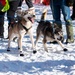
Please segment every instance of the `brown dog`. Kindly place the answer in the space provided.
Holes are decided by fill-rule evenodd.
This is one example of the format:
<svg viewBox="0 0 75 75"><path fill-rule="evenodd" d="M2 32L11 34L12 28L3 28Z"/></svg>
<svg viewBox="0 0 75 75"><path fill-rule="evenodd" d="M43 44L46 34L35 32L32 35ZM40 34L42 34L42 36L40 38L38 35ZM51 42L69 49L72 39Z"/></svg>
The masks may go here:
<svg viewBox="0 0 75 75"><path fill-rule="evenodd" d="M65 49L62 43L61 42L63 39L62 31L56 24L52 25L49 21L45 21L47 13L47 9L44 9L43 14L42 12L41 20L38 25L36 32L37 36L36 34L36 40L35 44L36 44L40 36L43 35L43 43L45 51L49 52L48 51L46 45L47 40L48 41L51 42L55 41L65 50L63 51L67 51L66 47Z"/></svg>
<svg viewBox="0 0 75 75"><path fill-rule="evenodd" d="M27 32L30 36L32 44L32 48L34 48L34 42L32 29L32 25L34 21L34 15L30 13L30 11L29 10L23 11L19 11L21 10L17 11L17 13L19 17L19 21L18 22L13 24L13 28L10 24L10 26L8 30L8 35L9 39L8 43L8 47L7 51L10 51L10 43L16 36L18 39L18 47L21 53L20 52L20 56L24 56L24 55L22 51L22 39Z"/></svg>

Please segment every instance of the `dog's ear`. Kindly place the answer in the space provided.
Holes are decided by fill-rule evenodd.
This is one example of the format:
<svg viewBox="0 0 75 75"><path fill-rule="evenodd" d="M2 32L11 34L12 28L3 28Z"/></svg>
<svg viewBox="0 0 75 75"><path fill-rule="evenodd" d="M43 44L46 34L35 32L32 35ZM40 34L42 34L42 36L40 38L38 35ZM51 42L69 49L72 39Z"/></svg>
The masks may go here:
<svg viewBox="0 0 75 75"><path fill-rule="evenodd" d="M16 11L17 15L17 16L21 17L22 15L22 10L18 10Z"/></svg>

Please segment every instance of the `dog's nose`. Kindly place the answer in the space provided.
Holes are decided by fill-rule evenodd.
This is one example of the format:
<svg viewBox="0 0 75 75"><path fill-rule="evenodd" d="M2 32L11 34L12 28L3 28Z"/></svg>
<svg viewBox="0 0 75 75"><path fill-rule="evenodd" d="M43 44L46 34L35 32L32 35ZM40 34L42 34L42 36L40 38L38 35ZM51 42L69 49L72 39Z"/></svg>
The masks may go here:
<svg viewBox="0 0 75 75"><path fill-rule="evenodd" d="M35 15L32 16L35 17Z"/></svg>
<svg viewBox="0 0 75 75"><path fill-rule="evenodd" d="M62 42L64 39L62 36L60 38L56 38Z"/></svg>
<svg viewBox="0 0 75 75"><path fill-rule="evenodd" d="M61 42L65 41L64 40L64 37L60 37Z"/></svg>
<svg viewBox="0 0 75 75"><path fill-rule="evenodd" d="M62 38L64 37L60 37L60 41Z"/></svg>

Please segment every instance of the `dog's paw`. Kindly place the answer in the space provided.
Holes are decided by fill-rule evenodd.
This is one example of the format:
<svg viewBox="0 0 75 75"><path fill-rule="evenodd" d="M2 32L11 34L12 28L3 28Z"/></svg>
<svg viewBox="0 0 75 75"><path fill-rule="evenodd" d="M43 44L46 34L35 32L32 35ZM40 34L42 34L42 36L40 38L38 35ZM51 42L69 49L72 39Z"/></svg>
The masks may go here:
<svg viewBox="0 0 75 75"><path fill-rule="evenodd" d="M20 47L18 47L18 50L20 50Z"/></svg>
<svg viewBox="0 0 75 75"><path fill-rule="evenodd" d="M11 49L7 49L8 53L10 50Z"/></svg>
<svg viewBox="0 0 75 75"><path fill-rule="evenodd" d="M33 53L34 54L38 51L34 50Z"/></svg>
<svg viewBox="0 0 75 75"><path fill-rule="evenodd" d="M24 55L23 51L20 51L20 56L24 56Z"/></svg>
<svg viewBox="0 0 75 75"><path fill-rule="evenodd" d="M65 48L62 50L65 51L65 52L69 50Z"/></svg>
<svg viewBox="0 0 75 75"><path fill-rule="evenodd" d="M24 56L23 52L22 54L21 52L20 56Z"/></svg>

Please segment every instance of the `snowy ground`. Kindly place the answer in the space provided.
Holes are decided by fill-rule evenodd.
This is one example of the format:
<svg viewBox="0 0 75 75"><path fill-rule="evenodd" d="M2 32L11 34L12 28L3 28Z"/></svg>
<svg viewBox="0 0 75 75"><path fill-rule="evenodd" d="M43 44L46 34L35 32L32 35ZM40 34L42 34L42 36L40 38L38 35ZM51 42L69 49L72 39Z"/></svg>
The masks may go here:
<svg viewBox="0 0 75 75"><path fill-rule="evenodd" d="M42 39L41 37L38 43L37 48L38 52L35 54L32 53L31 45L31 41L30 40L29 35L25 35L23 39L23 47L25 56L23 57L21 57L19 56L19 52L17 48L17 44L16 42L12 42L11 45L11 51L9 52L5 51L7 50L8 42L8 40L5 40L1 41L0 39L0 75L75 75L75 42L72 44L64 44L66 48L67 46L68 50L67 52L63 52L61 47L57 44L56 45L52 44L47 44L48 50L49 52L48 53L44 51L44 49L42 43ZM36 19L40 19L41 14L42 10L45 6L37 5L35 5L36 13ZM48 9L47 20L52 20L52 13L48 5L47 7ZM36 37L36 28L38 24L37 23L36 21L33 25L34 41ZM66 35L65 26L62 14L61 16L62 16L61 20L62 18L63 28L64 37L66 40ZM7 35L7 20L5 20L5 32L4 34L6 38ZM74 35L74 39L75 37L75 22L73 20ZM25 8L27 8L26 6L25 4ZM24 6L23 7L24 9Z"/></svg>

